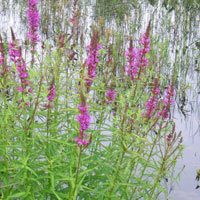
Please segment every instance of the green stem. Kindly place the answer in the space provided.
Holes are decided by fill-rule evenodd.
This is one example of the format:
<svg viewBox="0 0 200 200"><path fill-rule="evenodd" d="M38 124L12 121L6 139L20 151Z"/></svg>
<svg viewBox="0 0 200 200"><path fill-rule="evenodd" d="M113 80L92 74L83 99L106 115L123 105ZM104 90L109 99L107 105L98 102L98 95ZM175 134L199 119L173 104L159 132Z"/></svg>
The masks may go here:
<svg viewBox="0 0 200 200"><path fill-rule="evenodd" d="M165 165L166 160L165 156L162 161L162 162L158 175L154 184L153 187L149 200L152 200L154 193L158 183L159 183L161 175L162 175Z"/></svg>
<svg viewBox="0 0 200 200"><path fill-rule="evenodd" d="M3 140L4 146L3 144L4 148L4 156L5 170L6 184L4 185L8 185L9 180L8 179L8 162L7 147L8 139L6 131L6 123L4 123L3 126ZM3 93L4 109L4 116L5 116L7 112L6 105L7 104L6 100L6 96L5 87L3 87ZM9 192L9 188L7 187L6 186L6 190L5 192L6 196L7 196Z"/></svg>
<svg viewBox="0 0 200 200"><path fill-rule="evenodd" d="M153 144L147 159L146 163L148 163L149 163L151 157L153 153L154 148L156 145L158 138L160 138L160 135L162 128L163 121L160 122L159 131L156 138L154 139ZM145 165L142 171L139 179L141 180L144 175L145 171L147 167L147 164L146 164ZM135 187L132 193L130 200L132 200L133 197L138 187ZM132 172L129 174L132 175ZM137 167L136 168L137 170ZM129 178L130 180L130 177Z"/></svg>
<svg viewBox="0 0 200 200"><path fill-rule="evenodd" d="M109 191L109 197L107 198L111 199L111 196L115 186L117 182L117 178L120 171L121 167L124 157L125 153L125 149L122 154L122 155L119 165L118 165L116 173L114 179L113 183L110 190Z"/></svg>
<svg viewBox="0 0 200 200"><path fill-rule="evenodd" d="M80 146L80 148L78 162L76 170L75 184L72 195L72 200L75 200L76 198L76 191L78 179L79 173L80 164L82 152L82 146Z"/></svg>

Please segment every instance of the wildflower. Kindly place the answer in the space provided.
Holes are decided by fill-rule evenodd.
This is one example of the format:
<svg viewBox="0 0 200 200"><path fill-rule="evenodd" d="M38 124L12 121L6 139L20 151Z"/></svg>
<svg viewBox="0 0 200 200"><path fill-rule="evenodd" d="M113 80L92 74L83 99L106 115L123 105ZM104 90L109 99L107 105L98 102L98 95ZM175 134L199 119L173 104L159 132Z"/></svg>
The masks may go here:
<svg viewBox="0 0 200 200"><path fill-rule="evenodd" d="M96 31L94 31L93 34L91 41L91 43L92 44L88 45L87 49L89 54L87 60L86 65L87 63L88 73L88 78L85 79L86 83L86 85L85 83L88 93L89 91L89 89L92 84L93 81L96 76L96 70L98 62L99 62L98 57L98 50L102 48L103 47L99 44L98 43L98 32Z"/></svg>
<svg viewBox="0 0 200 200"><path fill-rule="evenodd" d="M78 108L80 113L77 117L77 121L78 121L80 125L79 132L79 136L75 138L74 142L75 140L79 146L83 146L81 145L88 146L91 142L91 138L88 142L87 138L86 140L87 134L84 133L85 130L87 130L90 124L91 118L88 112L89 107L90 108L85 102L85 98L81 92L81 104L78 105Z"/></svg>
<svg viewBox="0 0 200 200"><path fill-rule="evenodd" d="M39 21L40 17L36 6L37 6L37 0L28 0L29 8L27 11L28 23L30 29L27 33L28 38L30 39L33 46L37 44L37 42L39 42L40 41L38 33L39 25Z"/></svg>
<svg viewBox="0 0 200 200"><path fill-rule="evenodd" d="M47 87L47 91L49 91L49 95L48 93L47 98L51 103L54 99L55 97L55 88L56 87L52 86L48 88Z"/></svg>
<svg viewBox="0 0 200 200"><path fill-rule="evenodd" d="M160 94L160 91L158 87L158 79L155 79L154 83L154 87L152 92L153 94L146 103L145 105L146 107L146 112L141 114L143 115L142 116L149 118L149 119L152 118L155 113L156 109L157 109L157 105L158 101L157 95Z"/></svg>
<svg viewBox="0 0 200 200"><path fill-rule="evenodd" d="M106 102L108 105L109 103L109 102L113 101L115 98L116 92L111 89L109 89L106 93L105 95L107 99Z"/></svg>
<svg viewBox="0 0 200 200"><path fill-rule="evenodd" d="M162 116L164 118L169 118L170 105L175 103L175 99L174 101L173 96L175 96L175 92L173 88L173 85L170 85L165 91L164 99L162 100L163 104L162 111L158 112L158 116Z"/></svg>
<svg viewBox="0 0 200 200"><path fill-rule="evenodd" d="M143 35L142 33L142 38L139 42L139 43L144 46L143 47L138 49L137 52L137 62L134 64L140 68L139 76L141 71L142 72L144 71L144 67L148 65L148 59L145 57L147 53L149 53L151 46L150 47L150 42L151 42L149 38L150 33L150 29L151 21L149 21L149 23L145 33Z"/></svg>
<svg viewBox="0 0 200 200"><path fill-rule="evenodd" d="M146 34L144 34L143 33L142 38L139 43L143 45L143 48L139 48L137 52L137 61L135 65L141 67L142 71L144 70L144 67L148 65L148 60L145 56L148 52L149 54L150 48L150 40Z"/></svg>
<svg viewBox="0 0 200 200"><path fill-rule="evenodd" d="M130 40L130 44L128 50L125 54L128 62L128 64L125 69L126 73L127 72L131 79L134 79L136 75L138 70L138 66L136 65L135 64L137 56L136 54L136 50L134 49L133 48L133 42L134 41Z"/></svg>
<svg viewBox="0 0 200 200"><path fill-rule="evenodd" d="M26 63L22 57L21 48L22 47L18 45L18 41L16 39L15 41L9 42L9 54L11 61L13 61L15 63L17 72L18 72L21 83L21 87L18 87L17 90L21 92L25 91L26 87L30 84L32 83L26 79L29 78L29 74L26 68Z"/></svg>
<svg viewBox="0 0 200 200"><path fill-rule="evenodd" d="M88 113L89 106L81 104L78 106L80 113L81 114L77 116L77 119L80 125L80 132L82 132L88 129L88 128L90 124L90 117Z"/></svg>
<svg viewBox="0 0 200 200"><path fill-rule="evenodd" d="M147 53L149 53L151 47L150 46L150 41L149 37L150 25L151 21L150 21L147 28L146 32L142 35L142 39L138 43L144 46L142 48L138 48L137 50L133 48L133 43L131 38L130 43L128 50L125 53L128 64L125 69L126 73L127 72L131 79L134 79L138 73L138 78L140 75L140 73L144 71L144 67L148 65L148 59L145 57Z"/></svg>
<svg viewBox="0 0 200 200"><path fill-rule="evenodd" d="M76 141L79 146L83 146L81 145L88 146L89 145L89 141L86 139L82 139L79 137L81 136L77 137L73 140ZM87 136L85 133L83 137L87 137Z"/></svg>
<svg viewBox="0 0 200 200"><path fill-rule="evenodd" d="M47 98L49 102L48 103L44 103L43 106L44 107L48 108L52 108L55 106L51 105L51 101L52 103L55 97L55 89L54 82L55 84L55 80L54 77L49 88L47 88L48 93L49 92L46 98Z"/></svg>

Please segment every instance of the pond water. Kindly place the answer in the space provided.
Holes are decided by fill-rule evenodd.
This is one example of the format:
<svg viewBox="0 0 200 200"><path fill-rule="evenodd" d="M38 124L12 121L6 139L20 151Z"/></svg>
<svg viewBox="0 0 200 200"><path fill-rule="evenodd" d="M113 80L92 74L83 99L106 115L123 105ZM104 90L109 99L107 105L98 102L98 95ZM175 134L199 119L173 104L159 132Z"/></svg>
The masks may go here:
<svg viewBox="0 0 200 200"><path fill-rule="evenodd" d="M95 5L96 1L86 1L86 4L82 3L82 7L86 24L84 30L89 33L89 29L90 25L99 19L99 15L104 18L104 30L111 29L118 29L124 33L127 33L124 38L127 39L129 35L133 35L134 40L138 40L140 33L144 31L147 24L150 18L152 19L152 41L155 43L153 48L158 49L157 57L158 61L158 68L160 63L163 66L161 70L163 75L169 78L176 67L178 80L175 86L178 92L173 117L176 123L176 130L182 132L184 149L182 158L178 158L175 176L181 171L180 180L175 183L168 182L166 186L169 192L169 199L182 200L200 200L200 189L195 189L198 183L195 179L197 172L200 167L200 106L199 72L194 70L199 66L199 50L198 43L200 40L200 20L198 10L187 10L183 7L177 7L170 11L162 6L163 1L159 1L153 6L146 1L139 3L135 0L133 5L130 0L126 2L128 7L124 6L125 2L116 5L112 8L106 5L108 7L102 7L104 1L100 1ZM23 39L25 34L24 22L26 17L26 11L22 9L20 4L13 0L3 2L5 3L0 2L0 33L4 39L10 38L9 30L11 26L15 31L17 38ZM51 29L45 33L44 28L41 28L42 38L52 39L54 33ZM65 27L65 23L63 21L60 28L67 33L70 29ZM50 5L50 1L42 1L40 10L44 9L44 2ZM63 19L71 14L64 13L59 16ZM118 15L120 20L115 20ZM72 6L70 3L65 6ZM159 57L162 51L162 58ZM64 10L67 7L63 6ZM53 24L52 26L57 26Z"/></svg>

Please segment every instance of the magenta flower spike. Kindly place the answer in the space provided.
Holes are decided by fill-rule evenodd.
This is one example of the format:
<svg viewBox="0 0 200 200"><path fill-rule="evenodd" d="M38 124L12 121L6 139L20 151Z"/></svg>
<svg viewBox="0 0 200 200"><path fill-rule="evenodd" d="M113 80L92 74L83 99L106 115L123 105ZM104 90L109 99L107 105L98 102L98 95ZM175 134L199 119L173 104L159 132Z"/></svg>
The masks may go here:
<svg viewBox="0 0 200 200"><path fill-rule="evenodd" d="M136 64L135 65L137 56L136 54L136 50L134 49L133 48L133 42L134 41L130 40L130 44L128 50L125 54L128 62L128 64L125 69L126 73L127 72L131 79L134 79L138 71L138 68Z"/></svg>
<svg viewBox="0 0 200 200"><path fill-rule="evenodd" d="M150 48L150 43L149 34L151 21L150 20L146 31L147 32L142 35L142 39L139 42L139 44L143 45L143 47L136 49L133 48L133 43L131 38L130 43L128 50L125 53L128 64L125 69L125 70L132 80L135 79L135 78L138 73L138 78L140 77L140 73L144 71L145 66L149 65L148 64L148 59L145 57L147 53L149 53L151 46Z"/></svg>
<svg viewBox="0 0 200 200"><path fill-rule="evenodd" d="M81 104L78 106L79 112L80 110L80 115L77 116L77 119L80 125L80 132L82 132L88 129L88 128L90 124L90 117L88 113L89 106Z"/></svg>
<svg viewBox="0 0 200 200"><path fill-rule="evenodd" d="M15 63L16 67L16 69L18 73L21 83L21 87L18 87L17 90L21 92L24 92L26 88L31 82L27 80L29 78L29 74L26 68L26 63L23 58L22 55L21 50L21 46L18 45L18 41L16 40L9 43L9 54L11 61L13 61Z"/></svg>
<svg viewBox="0 0 200 200"><path fill-rule="evenodd" d="M78 121L80 125L79 132L79 136L75 138L75 140L79 146L85 145L83 146L88 146L89 142L86 138L87 136L87 134L84 134L84 131L87 130L90 124L91 118L88 112L89 106L82 103L82 104L79 105L78 108L80 112L80 113L77 117L77 121Z"/></svg>
<svg viewBox="0 0 200 200"><path fill-rule="evenodd" d="M82 146L83 145L87 147L91 142L91 138L89 141L85 138L87 138L87 134L84 133L85 130L87 130L90 124L91 118L88 112L88 111L90 107L91 106L86 105L85 100L85 98L81 92L81 104L78 105L78 108L80 113L77 117L77 121L78 121L80 125L79 132L79 136L75 138L74 142L75 141L76 141L78 145L78 146Z"/></svg>
<svg viewBox="0 0 200 200"><path fill-rule="evenodd" d="M138 42L143 45L143 48L139 48L137 52L137 61L135 65L141 68L141 71L144 71L144 67L148 65L148 59L144 56L148 53L149 53L151 47L150 46L150 39L149 39L147 34L143 34L142 37L142 39Z"/></svg>
<svg viewBox="0 0 200 200"><path fill-rule="evenodd" d="M50 103L53 102L54 98L55 100L55 95L56 89L54 85L54 77L49 88L47 88L48 93L49 92L46 98L47 98L49 102L48 103L44 103L43 106L47 108L52 108L55 106Z"/></svg>
<svg viewBox="0 0 200 200"><path fill-rule="evenodd" d="M175 92L173 88L173 85L170 85L165 91L164 99L162 100L163 104L162 110L159 113L158 111L158 116L162 116L164 118L169 118L170 105L175 103L175 99L174 101L173 96L175 96Z"/></svg>
<svg viewBox="0 0 200 200"><path fill-rule="evenodd" d="M29 30L27 33L28 38L31 40L31 44L34 46L35 45L40 41L38 33L39 26L39 22L40 18L37 8L37 2L38 4L37 0L28 0L29 7L27 11L27 16L28 20Z"/></svg>
<svg viewBox="0 0 200 200"><path fill-rule="evenodd" d="M54 99L55 97L55 88L56 87L52 86L48 88L47 87L47 91L49 91L49 95L48 93L47 98L51 103Z"/></svg>
<svg viewBox="0 0 200 200"><path fill-rule="evenodd" d="M91 41L91 42L90 46L89 44L87 49L88 51L88 55L89 53L87 60L86 65L87 63L87 68L88 78L85 79L85 85L87 89L87 92L89 92L89 88L91 87L93 81L96 76L96 70L98 62L99 62L98 57L99 52L98 52L102 47L102 45L100 44L98 44L98 32L96 31L94 31L93 34Z"/></svg>
<svg viewBox="0 0 200 200"><path fill-rule="evenodd" d="M147 117L149 119L153 117L157 109L157 105L158 101L157 95L160 94L160 91L158 87L158 79L156 78L154 82L154 87L152 93L153 93L152 96L151 95L148 101L147 101L145 105L146 107L146 111L147 112L143 113L142 114L143 117Z"/></svg>
<svg viewBox="0 0 200 200"><path fill-rule="evenodd" d="M150 36L150 32L151 20L150 20L147 27L146 31L143 35L142 33L142 38L139 42L143 47L138 49L137 52L137 61L135 65L139 67L140 68L139 75L140 77L140 73L144 71L144 69L148 64L148 60L145 56L147 55L145 54L148 54L151 48L150 43L151 42L149 36Z"/></svg>

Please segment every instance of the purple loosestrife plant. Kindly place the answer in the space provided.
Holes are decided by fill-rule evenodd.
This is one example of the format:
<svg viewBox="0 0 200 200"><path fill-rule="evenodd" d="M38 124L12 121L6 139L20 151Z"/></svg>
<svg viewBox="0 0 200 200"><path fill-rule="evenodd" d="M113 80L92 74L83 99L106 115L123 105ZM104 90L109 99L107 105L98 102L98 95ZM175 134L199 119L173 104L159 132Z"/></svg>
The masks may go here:
<svg viewBox="0 0 200 200"><path fill-rule="evenodd" d="M91 38L91 43L87 48L89 54L87 60L86 65L87 63L87 74L88 78L85 79L85 86L89 94L90 88L91 86L93 81L96 76L96 72L97 64L99 61L97 57L98 55L98 50L102 48L103 47L99 44L98 43L99 36L98 35L98 31L94 30L93 33L92 40ZM88 146L91 142L91 135L89 141L83 138L88 136L83 132L89 128L91 118L88 112L89 107L85 102L85 98L81 90L81 103L78 107L79 111L80 111L80 115L77 116L77 119L80 125L79 134L79 136L75 138L75 140L79 146L83 146L81 145Z"/></svg>
<svg viewBox="0 0 200 200"><path fill-rule="evenodd" d="M151 21L150 20L146 31L142 36L142 39L138 42L144 46L142 48L138 48L137 50L133 48L133 42L131 38L130 43L128 50L125 53L128 64L125 69L125 70L133 81L135 78L138 73L138 78L140 77L140 73L145 71L144 70L145 66L149 65L148 64L148 59L145 57L148 52L149 54L149 52L151 48L150 44L151 40L149 38L149 34Z"/></svg>
<svg viewBox="0 0 200 200"><path fill-rule="evenodd" d="M54 107L51 103L51 101L52 103L55 98L55 93L56 89L54 85L54 79L53 79L50 87L48 88L47 89L48 93L49 92L47 96L47 98L49 102L44 104L43 106L47 108L53 108Z"/></svg>
<svg viewBox="0 0 200 200"><path fill-rule="evenodd" d="M151 42L149 37L150 35L150 29L151 21L149 21L149 23L145 33L143 35L142 33L142 38L139 42L139 43L144 46L142 48L138 48L137 53L137 61L135 65L139 67L139 71L138 78L140 77L140 74L142 71L143 73L145 68L148 64L148 60L145 56L147 55L145 54L148 54L151 48L150 43Z"/></svg>
<svg viewBox="0 0 200 200"><path fill-rule="evenodd" d="M133 49L133 42L131 38L130 43L128 50L125 54L128 62L128 64L125 69L126 73L127 72L131 79L134 79L137 73L138 69L138 67L135 62L136 62L137 54L136 56L136 51L137 50Z"/></svg>
<svg viewBox="0 0 200 200"><path fill-rule="evenodd" d="M16 89L21 92L26 92L26 89L29 84L31 84L31 82L27 80L29 78L29 74L26 67L26 63L22 57L22 53L21 46L18 45L18 41L16 40L9 43L9 54L11 61L13 61L15 63L17 72L18 72L19 78L20 78L21 86ZM29 87L28 92L30 92L33 90L30 88Z"/></svg>
<svg viewBox="0 0 200 200"><path fill-rule="evenodd" d="M157 105L158 101L157 95L160 94L160 91L158 87L158 79L156 78L154 82L153 94L146 103L145 106L146 104L146 112L141 114L143 115L141 116L147 117L148 119L152 118L155 113L156 109L157 109Z"/></svg>
<svg viewBox="0 0 200 200"><path fill-rule="evenodd" d="M100 44L98 44L98 33L97 31L93 31L93 35L91 40L91 44L87 46L89 47L87 48L88 52L88 55L89 53L87 60L87 72L88 78L85 79L85 83L87 90L88 93L89 91L93 81L96 76L96 70L98 62L99 62L98 57L98 49L99 51L102 47L102 45Z"/></svg>
<svg viewBox="0 0 200 200"><path fill-rule="evenodd" d="M142 39L138 42L144 46L142 48L138 48L137 50L133 48L133 43L131 38L130 43L128 50L125 53L128 64L125 69L125 70L133 81L135 78L138 73L138 79L140 76L141 72L144 72L144 68L148 65L148 59L145 57L147 53L149 53L151 47L150 46L150 41L149 37L150 33L150 26L151 22L150 20L146 31L142 36Z"/></svg>
<svg viewBox="0 0 200 200"><path fill-rule="evenodd" d="M174 101L173 96L175 96L175 92L173 88L173 85L170 85L165 91L164 99L162 100L163 106L161 111L159 113L158 111L158 116L162 116L164 118L169 118L170 105L175 103L175 99Z"/></svg>
<svg viewBox="0 0 200 200"><path fill-rule="evenodd" d="M39 26L39 22L40 18L36 5L37 7L37 0L28 0L29 7L27 11L27 16L28 20L29 30L27 33L28 38L32 41L31 42L32 46L34 46L40 41L38 33Z"/></svg>

